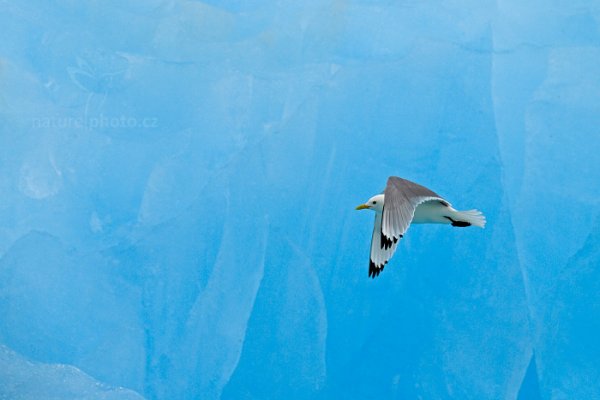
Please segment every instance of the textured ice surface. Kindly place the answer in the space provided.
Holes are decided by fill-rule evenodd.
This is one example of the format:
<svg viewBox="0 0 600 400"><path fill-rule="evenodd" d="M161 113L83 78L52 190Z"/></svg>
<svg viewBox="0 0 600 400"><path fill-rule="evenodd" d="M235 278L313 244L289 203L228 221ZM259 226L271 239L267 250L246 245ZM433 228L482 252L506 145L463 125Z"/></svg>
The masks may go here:
<svg viewBox="0 0 600 400"><path fill-rule="evenodd" d="M56 398L119 398L139 394L149 399L387 398L406 399L600 399L600 310L598 305L600 244L600 6L595 1L416 1L276 2L141 0L92 2L31 0L0 2L0 395L0 399L35 398L46 392ZM489 220L485 230L429 226L413 226L380 278L367 280L368 252L373 215L355 212L353 207L383 188L388 175L398 175L427 185L461 209L480 208Z"/></svg>
<svg viewBox="0 0 600 400"><path fill-rule="evenodd" d="M95 380L88 375L71 366L58 364L45 364L37 362L32 362L19 355L5 346L0 345L0 399L7 400L37 400L41 399L50 400L139 400L144 398L133 391L121 388L110 387Z"/></svg>
<svg viewBox="0 0 600 400"><path fill-rule="evenodd" d="M139 390L143 388L144 334L140 317L139 292L113 279L115 267L106 263L96 254L88 254L67 248L60 240L46 233L32 231L15 242L0 261L0 290L2 294L0 302L0 337L4 344L26 356L47 363L64 363L73 364L100 380Z"/></svg>

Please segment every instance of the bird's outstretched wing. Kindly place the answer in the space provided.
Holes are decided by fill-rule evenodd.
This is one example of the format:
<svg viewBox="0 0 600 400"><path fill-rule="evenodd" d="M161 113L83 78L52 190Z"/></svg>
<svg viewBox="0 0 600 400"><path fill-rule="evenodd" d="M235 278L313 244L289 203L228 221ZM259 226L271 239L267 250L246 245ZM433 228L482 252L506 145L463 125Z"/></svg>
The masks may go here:
<svg viewBox="0 0 600 400"><path fill-rule="evenodd" d="M398 239L402 237L408 228L413 218L416 207L420 204L426 201L436 200L442 202L445 206L450 204L434 192L422 186L410 181L397 177L389 177L384 193L385 197L384 203L382 225L382 235L389 240Z"/></svg>
<svg viewBox="0 0 600 400"><path fill-rule="evenodd" d="M398 239L389 241L382 233L382 213L376 213L371 245L369 268L369 277L374 278L378 276L394 253L397 247Z"/></svg>
<svg viewBox="0 0 600 400"><path fill-rule="evenodd" d="M394 253L398 242L403 237L413 218L416 207L425 201L437 200L448 206L450 204L434 192L418 184L398 177L389 177L384 193L385 197L383 212L377 215L372 239L369 275L373 277L377 276Z"/></svg>

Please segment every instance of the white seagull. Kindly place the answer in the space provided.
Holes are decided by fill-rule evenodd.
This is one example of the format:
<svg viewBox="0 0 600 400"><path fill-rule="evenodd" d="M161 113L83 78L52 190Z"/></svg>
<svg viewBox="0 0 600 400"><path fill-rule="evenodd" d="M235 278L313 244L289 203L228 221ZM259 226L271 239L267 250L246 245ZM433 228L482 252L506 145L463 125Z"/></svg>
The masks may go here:
<svg viewBox="0 0 600 400"><path fill-rule="evenodd" d="M383 194L373 196L367 202L356 207L356 210L368 209L376 211L374 227L371 243L369 271L369 277L375 278L383 269L396 250L398 240L402 238L410 224L428 223L449 224L455 227L477 226L483 228L486 222L485 216L479 210L458 211L453 208L450 203L434 192L420 185L402 178L392 176L388 178L387 185Z"/></svg>

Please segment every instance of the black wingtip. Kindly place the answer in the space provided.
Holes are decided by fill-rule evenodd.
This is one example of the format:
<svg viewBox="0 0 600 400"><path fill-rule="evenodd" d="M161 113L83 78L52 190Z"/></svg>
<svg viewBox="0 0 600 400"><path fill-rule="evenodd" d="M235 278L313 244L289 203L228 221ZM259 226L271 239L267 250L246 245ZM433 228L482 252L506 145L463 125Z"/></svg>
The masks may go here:
<svg viewBox="0 0 600 400"><path fill-rule="evenodd" d="M390 238L383 234L383 232L382 231L380 241L381 245L381 249L387 250L393 246L393 244L397 244L399 240L403 238L403 235L399 235L399 237L394 237Z"/></svg>
<svg viewBox="0 0 600 400"><path fill-rule="evenodd" d="M385 264L379 267L374 264L373 261L370 260L369 267L369 272L368 276L373 279L379 275L387 262L383 263Z"/></svg>
<svg viewBox="0 0 600 400"><path fill-rule="evenodd" d="M392 247L392 245L398 242L398 238L395 237L389 238L382 232L381 231L381 236L380 240L381 248L386 250ZM402 238L402 235L400 235L400 238Z"/></svg>

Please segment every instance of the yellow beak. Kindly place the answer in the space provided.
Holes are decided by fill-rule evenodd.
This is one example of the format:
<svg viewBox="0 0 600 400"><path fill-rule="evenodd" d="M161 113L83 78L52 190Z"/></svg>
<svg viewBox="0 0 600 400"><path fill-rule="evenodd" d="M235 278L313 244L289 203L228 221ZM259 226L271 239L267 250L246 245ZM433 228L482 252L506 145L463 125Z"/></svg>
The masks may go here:
<svg viewBox="0 0 600 400"><path fill-rule="evenodd" d="M365 204L362 204L358 206L354 209L359 210L366 209L370 208L369 205Z"/></svg>

